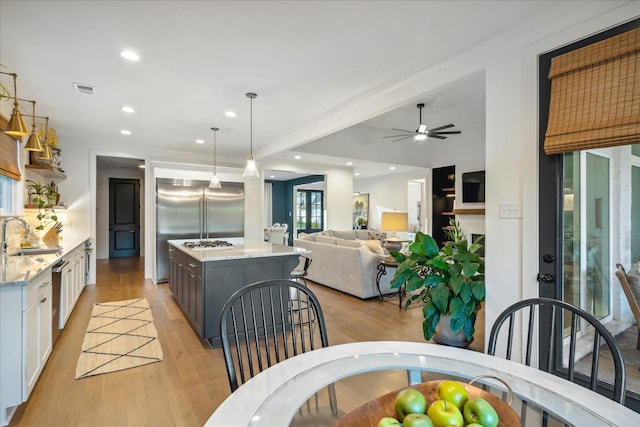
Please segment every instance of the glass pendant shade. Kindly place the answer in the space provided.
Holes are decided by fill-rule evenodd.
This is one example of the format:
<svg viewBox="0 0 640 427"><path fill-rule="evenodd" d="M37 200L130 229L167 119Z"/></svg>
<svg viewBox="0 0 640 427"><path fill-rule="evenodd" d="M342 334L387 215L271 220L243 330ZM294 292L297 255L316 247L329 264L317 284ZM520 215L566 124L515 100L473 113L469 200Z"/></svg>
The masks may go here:
<svg viewBox="0 0 640 427"><path fill-rule="evenodd" d="M220 181L217 176L216 171L216 134L219 129L220 128L214 127L210 128L214 133L213 154L214 152L213 161L213 170L212 177L209 184L209 188L216 189L222 188L221 182Z"/></svg>
<svg viewBox="0 0 640 427"><path fill-rule="evenodd" d="M243 177L252 178L259 178L260 176L256 163L254 159L249 159L248 158L246 167L243 174Z"/></svg>
<svg viewBox="0 0 640 427"><path fill-rule="evenodd" d="M220 181L215 173L212 176L212 177L209 184L209 188L217 189L222 188L222 186Z"/></svg>
<svg viewBox="0 0 640 427"><path fill-rule="evenodd" d="M259 178L260 176L256 164L255 160L253 159L252 150L252 105L253 99L257 98L257 94L250 92L246 93L246 97L250 99L250 145L250 156L248 160L247 159L247 164L242 177L251 178Z"/></svg>

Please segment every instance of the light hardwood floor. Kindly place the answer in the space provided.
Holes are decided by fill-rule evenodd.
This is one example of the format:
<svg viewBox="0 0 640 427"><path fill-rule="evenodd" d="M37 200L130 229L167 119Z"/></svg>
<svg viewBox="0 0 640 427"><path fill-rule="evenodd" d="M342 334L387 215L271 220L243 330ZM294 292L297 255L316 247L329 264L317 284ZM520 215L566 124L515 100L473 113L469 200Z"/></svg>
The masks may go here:
<svg viewBox="0 0 640 427"><path fill-rule="evenodd" d="M230 393L221 349L209 349L198 339L172 298L166 284L155 285L143 275L144 258L125 258L97 261L97 284L85 288L28 402L21 405L10 426L201 426ZM84 335L94 303L130 299L145 296L149 301L164 354L162 362L118 372L75 380L75 369ZM399 340L423 342L420 309L399 310L396 298L382 302L375 300L364 301L319 285L309 284L321 302L327 323L330 344L375 340ZM478 332L471 348L478 350L483 348L483 334ZM478 331L483 332L483 321L475 325Z"/></svg>

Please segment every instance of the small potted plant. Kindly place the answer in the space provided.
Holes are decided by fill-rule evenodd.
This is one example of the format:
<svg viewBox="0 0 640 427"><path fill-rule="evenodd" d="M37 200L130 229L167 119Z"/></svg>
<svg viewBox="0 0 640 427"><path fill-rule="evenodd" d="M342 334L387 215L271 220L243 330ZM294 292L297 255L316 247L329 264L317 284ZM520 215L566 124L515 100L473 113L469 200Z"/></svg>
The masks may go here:
<svg viewBox="0 0 640 427"><path fill-rule="evenodd" d="M57 221L58 218L54 208L59 197L56 186L53 182L48 185L44 185L32 180L26 180L27 184L27 191L29 196L30 202L33 206L38 208L38 213L35 218L41 223L34 229L39 230L43 230L49 223Z"/></svg>
<svg viewBox="0 0 640 427"><path fill-rule="evenodd" d="M356 221L359 229L366 229L367 227L367 222L362 216L358 217Z"/></svg>
<svg viewBox="0 0 640 427"><path fill-rule="evenodd" d="M409 253L391 252L391 255L399 264L390 286L397 289L404 285L408 294L412 294L406 303L406 309L414 302L423 302L423 332L425 340L432 340L444 344L465 347L471 343L475 330L476 314L485 298L484 261L478 253L482 246L480 237L471 244L465 239L457 223L453 222L448 234L450 239L441 250L431 236L418 232L414 242L408 246Z"/></svg>

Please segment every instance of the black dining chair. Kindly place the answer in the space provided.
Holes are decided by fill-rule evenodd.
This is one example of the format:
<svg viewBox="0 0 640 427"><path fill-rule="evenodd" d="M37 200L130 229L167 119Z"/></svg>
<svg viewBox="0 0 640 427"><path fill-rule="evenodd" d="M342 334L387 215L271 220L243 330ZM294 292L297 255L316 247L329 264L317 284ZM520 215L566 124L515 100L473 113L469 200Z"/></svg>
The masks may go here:
<svg viewBox="0 0 640 427"><path fill-rule="evenodd" d="M247 285L235 292L224 304L220 317L220 334L230 387L232 392L251 378L274 364L294 356L329 345L324 317L319 300L308 287L295 281L282 279L262 281ZM334 386L328 386L328 397L332 415L338 414ZM316 406L320 408L318 394L315 398Z"/></svg>
<svg viewBox="0 0 640 427"><path fill-rule="evenodd" d="M545 342L546 354L540 354L539 368L562 377L572 382L588 386L591 390L601 392L604 383L598 376L601 359L600 355L602 340L609 350L614 367L613 389L612 396L604 395L624 405L626 381L626 369L622 353L613 336L602 323L589 313L577 307L563 301L547 298L534 298L518 302L505 309L498 317L492 327L489 339L488 354L495 355L499 337L504 337L506 331L505 358L511 360L513 347L514 325L517 313L522 313L522 322L526 327L527 335L524 362L527 366L531 366L533 346L538 342ZM578 344L578 331L584 324L582 318L589 324L581 341L587 339L591 343L590 372L576 372L576 348ZM550 331L539 331L538 324L541 317L548 320ZM563 358L563 347L568 344L568 355ZM508 326L504 332L503 326L508 319ZM563 340L557 338L561 332ZM567 361L564 367L563 360Z"/></svg>

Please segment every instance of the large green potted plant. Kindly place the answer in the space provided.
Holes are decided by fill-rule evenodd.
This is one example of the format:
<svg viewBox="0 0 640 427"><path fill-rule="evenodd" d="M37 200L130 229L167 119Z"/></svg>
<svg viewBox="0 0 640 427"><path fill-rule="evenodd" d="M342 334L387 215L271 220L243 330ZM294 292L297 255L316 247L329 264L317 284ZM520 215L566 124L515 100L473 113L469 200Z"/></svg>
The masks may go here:
<svg viewBox="0 0 640 427"><path fill-rule="evenodd" d="M482 247L480 237L471 244L465 239L457 223L452 222L451 230L448 234L451 239L440 249L433 238L420 232L416 234L415 241L408 246L408 255L398 252L391 252L392 256L399 264L395 274L391 281L391 287L397 289L404 285L411 296L406 303L406 309L413 303L423 302L423 334L425 339L456 346L465 347L472 341L475 330L476 314L485 298L484 259L477 253ZM450 338L447 332L448 326L454 335Z"/></svg>
<svg viewBox="0 0 640 427"><path fill-rule="evenodd" d="M41 184L32 180L26 180L28 195L30 199L30 203L35 205L38 209L38 213L35 218L41 223L34 229L39 230L43 230L49 223L57 221L58 218L54 208L58 198L57 188L53 182L49 185L45 184Z"/></svg>

